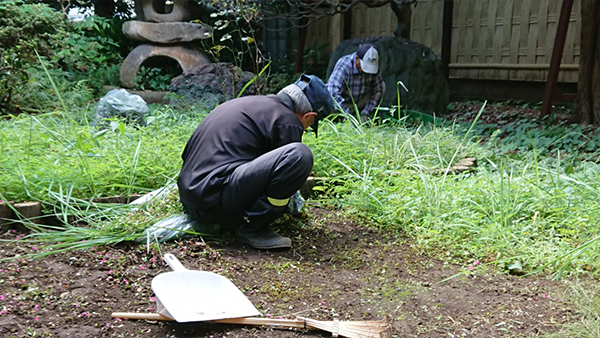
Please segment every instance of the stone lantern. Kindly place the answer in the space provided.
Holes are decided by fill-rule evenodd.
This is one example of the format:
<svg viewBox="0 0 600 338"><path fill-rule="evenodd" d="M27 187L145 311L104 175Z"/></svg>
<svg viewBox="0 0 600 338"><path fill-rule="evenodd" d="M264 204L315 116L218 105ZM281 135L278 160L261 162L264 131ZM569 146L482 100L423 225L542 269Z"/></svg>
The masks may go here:
<svg viewBox="0 0 600 338"><path fill-rule="evenodd" d="M152 57L167 57L176 60L184 73L195 67L211 63L209 58L194 42L211 36L212 32L210 27L199 23L189 22L193 15L193 1L185 0L173 0L172 9L168 14L165 9L167 5L164 0L135 0L137 20L128 21L123 24L123 32L126 37L133 40L144 42L132 50L125 59L120 69L120 83L125 88L132 89L138 72L144 61Z"/></svg>

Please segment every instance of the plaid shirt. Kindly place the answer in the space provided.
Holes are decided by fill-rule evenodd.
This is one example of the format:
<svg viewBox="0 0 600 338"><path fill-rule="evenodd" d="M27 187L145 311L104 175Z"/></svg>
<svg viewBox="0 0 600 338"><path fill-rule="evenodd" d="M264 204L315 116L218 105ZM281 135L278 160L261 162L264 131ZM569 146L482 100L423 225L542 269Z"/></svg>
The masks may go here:
<svg viewBox="0 0 600 338"><path fill-rule="evenodd" d="M370 74L358 71L355 62L355 53L340 58L337 62L333 71L330 76L326 85L334 100L348 113L353 101L357 104L364 95L372 92L370 99L360 113L364 115L370 115L377 104L379 104L382 97L383 82L380 74Z"/></svg>

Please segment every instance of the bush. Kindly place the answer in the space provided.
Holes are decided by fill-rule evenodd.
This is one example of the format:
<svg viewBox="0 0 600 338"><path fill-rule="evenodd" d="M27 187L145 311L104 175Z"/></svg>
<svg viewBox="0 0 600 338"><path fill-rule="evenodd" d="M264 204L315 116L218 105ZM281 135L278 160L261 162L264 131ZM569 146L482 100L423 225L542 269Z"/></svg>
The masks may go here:
<svg viewBox="0 0 600 338"><path fill-rule="evenodd" d="M105 64L118 65L122 60L119 46L110 34L111 26L120 22L97 18L78 23L73 23L64 19L62 14L43 4L29 4L19 0L5 0L0 3L0 43L2 47L0 55L0 112L17 113L23 110L30 111L58 108L47 104L57 104L58 100L47 101L48 95L55 96L47 74L40 63L40 59L44 61L46 68L52 70L53 80L63 84L67 91L60 93L69 97L69 84L83 84L93 89L98 89L103 85L102 81L118 79L118 67L107 68ZM85 97L83 102L92 98Z"/></svg>
<svg viewBox="0 0 600 338"><path fill-rule="evenodd" d="M36 59L35 50L41 55L51 55L56 34L66 29L64 22L58 13L41 4L30 5L18 0L8 0L0 3L0 43L2 50L0 57L0 107L4 110L13 110L19 106L11 102L12 96L18 93L20 88L28 82L28 70Z"/></svg>

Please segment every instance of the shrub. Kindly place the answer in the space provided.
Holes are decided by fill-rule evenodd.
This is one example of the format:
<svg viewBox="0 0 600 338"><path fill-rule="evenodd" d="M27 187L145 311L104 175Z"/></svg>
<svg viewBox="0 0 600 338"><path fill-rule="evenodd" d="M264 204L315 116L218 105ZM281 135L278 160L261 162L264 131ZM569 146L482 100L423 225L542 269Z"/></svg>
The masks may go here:
<svg viewBox="0 0 600 338"><path fill-rule="evenodd" d="M69 84L84 84L93 89L97 89L104 85L101 81L117 79L118 68L104 66L121 64L122 58L119 46L110 34L106 34L116 22L98 18L93 18L80 23L73 23L62 18L62 14L43 4L31 4L18 0L5 0L0 3L0 44L2 48L0 54L0 111L15 113L24 111L53 109L58 100L47 101L48 95L54 95L51 84L39 61L43 60L48 68L53 70L52 75L55 81L64 84L63 96L69 97ZM92 98L85 96L83 102Z"/></svg>

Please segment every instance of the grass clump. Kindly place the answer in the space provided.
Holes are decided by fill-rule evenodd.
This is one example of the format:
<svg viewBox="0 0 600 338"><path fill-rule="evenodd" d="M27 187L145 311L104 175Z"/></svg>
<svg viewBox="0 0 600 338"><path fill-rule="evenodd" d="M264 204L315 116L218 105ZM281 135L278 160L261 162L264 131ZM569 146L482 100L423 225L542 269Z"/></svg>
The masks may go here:
<svg viewBox="0 0 600 338"><path fill-rule="evenodd" d="M564 299L570 299L573 305L577 311L575 320L563 325L557 333L543 335L543 337L549 338L568 337L591 338L600 338L600 287L596 286L584 286L580 284L572 284Z"/></svg>
<svg viewBox="0 0 600 338"><path fill-rule="evenodd" d="M60 187L57 191L49 191L48 198L45 203L53 209L53 214L61 221L59 225L47 225L35 223L35 219L23 219L22 222L33 231L18 240L22 242L28 242L41 244L33 253L19 256L0 259L2 261L18 258L38 259L53 254L76 250L90 249L102 246L134 241L146 244L150 247L155 239L149 238L145 232L147 228L161 220L173 215L182 213L182 208L179 204L177 190L173 189L158 190L162 196L141 204L121 204L97 203L76 198L71 195L72 190L65 190Z"/></svg>
<svg viewBox="0 0 600 338"><path fill-rule="evenodd" d="M176 117L170 108L162 107L154 107L149 116L149 125L144 128L136 128L115 119L112 129L100 130L89 126L85 115L72 113L57 112L41 115L29 115L23 114L8 120L0 120L0 150L3 155L0 161L0 190L5 200L45 200L45 189L56 184L73 187L73 196L84 198L141 193L153 190L164 185L177 174L181 163L180 156L184 144L202 116Z"/></svg>
<svg viewBox="0 0 600 338"><path fill-rule="evenodd" d="M478 138L466 139L464 130L460 128L385 127L357 129L352 123L330 125L317 140L309 139L309 143L316 155L315 167L321 186L323 201L370 220L378 227L405 232L429 252L452 262L475 260L492 263L506 271L516 259L527 272L544 267L560 276L565 272L596 272L599 268L597 249L600 230L592 221L598 217L598 174L600 169L596 163L583 161L576 167L565 167L560 159L536 152L534 147L520 158L500 156L489 149L493 146L481 147ZM476 157L481 165L473 171L457 175L435 174L435 169L445 169L462 157Z"/></svg>

